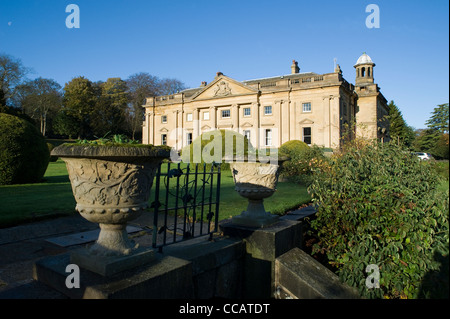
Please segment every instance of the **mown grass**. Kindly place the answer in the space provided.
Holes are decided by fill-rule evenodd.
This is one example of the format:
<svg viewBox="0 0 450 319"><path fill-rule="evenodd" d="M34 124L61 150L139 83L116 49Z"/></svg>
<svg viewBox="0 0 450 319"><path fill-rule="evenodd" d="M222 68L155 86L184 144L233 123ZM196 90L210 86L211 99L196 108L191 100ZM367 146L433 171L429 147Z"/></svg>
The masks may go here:
<svg viewBox="0 0 450 319"><path fill-rule="evenodd" d="M32 222L44 219L75 214L75 203L65 163L61 160L50 162L42 183L32 184L0 186L0 228L9 227L23 223ZM264 202L266 210L276 214L281 214L310 201L310 197L305 187L300 185L288 182L280 182L274 195ZM247 200L239 195L234 189L234 183L230 170L222 170L219 217L222 220L241 213L247 207ZM166 164L163 164L163 170L167 171ZM149 202L153 201L152 195ZM154 186L151 193L154 194Z"/></svg>

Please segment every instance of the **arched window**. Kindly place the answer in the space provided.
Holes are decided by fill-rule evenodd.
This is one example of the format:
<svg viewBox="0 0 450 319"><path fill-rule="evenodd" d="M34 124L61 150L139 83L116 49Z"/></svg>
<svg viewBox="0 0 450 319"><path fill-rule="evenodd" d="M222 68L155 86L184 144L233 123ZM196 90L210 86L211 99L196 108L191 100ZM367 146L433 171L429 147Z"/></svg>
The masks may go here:
<svg viewBox="0 0 450 319"><path fill-rule="evenodd" d="M360 77L360 70L361 69L357 68L357 77Z"/></svg>
<svg viewBox="0 0 450 319"><path fill-rule="evenodd" d="M365 77L365 70L366 72L365 67L362 67L361 72L361 76L364 77Z"/></svg>
<svg viewBox="0 0 450 319"><path fill-rule="evenodd" d="M368 67L368 77L371 77L371 69L372 68Z"/></svg>

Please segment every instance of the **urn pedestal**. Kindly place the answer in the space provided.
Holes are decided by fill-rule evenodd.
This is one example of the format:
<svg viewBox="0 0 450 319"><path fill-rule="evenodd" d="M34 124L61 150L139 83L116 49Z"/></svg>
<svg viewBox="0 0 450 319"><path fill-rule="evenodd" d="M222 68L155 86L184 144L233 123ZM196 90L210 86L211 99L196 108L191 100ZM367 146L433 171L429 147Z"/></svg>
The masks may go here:
<svg viewBox="0 0 450 319"><path fill-rule="evenodd" d="M278 216L266 211L264 207L264 199L273 195L276 190L276 186L278 181L280 166L278 161L263 162L255 161L250 161L246 158L242 158L231 161L226 159L230 166L235 184L235 190L243 197L248 198L248 205L246 210L239 215L232 218L232 223L236 225L257 228L266 227L278 221Z"/></svg>
<svg viewBox="0 0 450 319"><path fill-rule="evenodd" d="M85 219L99 224L100 230L99 237L93 245L73 252L71 256L71 262L94 272L107 276L155 259L152 249L141 248L129 238L126 229L127 222L137 218L147 208L151 187L159 165L163 159L170 157L170 149L165 147L109 146L97 146L69 145L65 144L53 149L52 154L61 158L66 164L74 196L77 204L76 209Z"/></svg>

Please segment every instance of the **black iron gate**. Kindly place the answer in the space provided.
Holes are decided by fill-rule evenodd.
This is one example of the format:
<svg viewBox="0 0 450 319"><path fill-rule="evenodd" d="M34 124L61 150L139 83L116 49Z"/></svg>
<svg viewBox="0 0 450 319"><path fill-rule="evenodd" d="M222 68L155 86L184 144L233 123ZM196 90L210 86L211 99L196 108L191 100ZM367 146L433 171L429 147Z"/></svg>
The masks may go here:
<svg viewBox="0 0 450 319"><path fill-rule="evenodd" d="M153 248L158 248L161 253L164 246L197 237L209 235L211 239L213 234L218 231L221 172L220 164L194 164L172 163L160 164L154 183L155 195L151 207L154 213L153 230Z"/></svg>

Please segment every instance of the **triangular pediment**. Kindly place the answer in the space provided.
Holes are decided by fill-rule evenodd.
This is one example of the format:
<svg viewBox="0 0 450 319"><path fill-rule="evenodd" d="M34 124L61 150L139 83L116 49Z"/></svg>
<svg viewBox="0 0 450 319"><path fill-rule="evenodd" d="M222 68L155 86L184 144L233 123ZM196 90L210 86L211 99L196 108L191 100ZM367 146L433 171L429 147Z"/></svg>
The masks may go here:
<svg viewBox="0 0 450 319"><path fill-rule="evenodd" d="M208 85L202 90L195 94L192 98L194 100L208 99L217 98L222 98L230 96L257 93L257 90L249 87L235 80L223 75L221 75Z"/></svg>
<svg viewBox="0 0 450 319"><path fill-rule="evenodd" d="M211 130L211 127L207 125L205 125L201 127L202 131L207 131Z"/></svg>
<svg viewBox="0 0 450 319"><path fill-rule="evenodd" d="M250 123L248 122L246 122L242 124L241 127L247 128L252 127L254 126Z"/></svg>
<svg viewBox="0 0 450 319"><path fill-rule="evenodd" d="M305 119L301 121L300 120L299 124L314 124L314 121L313 121L309 119Z"/></svg>
<svg viewBox="0 0 450 319"><path fill-rule="evenodd" d="M160 132L165 133L167 133L169 130L167 128L163 127L164 128L160 129Z"/></svg>

